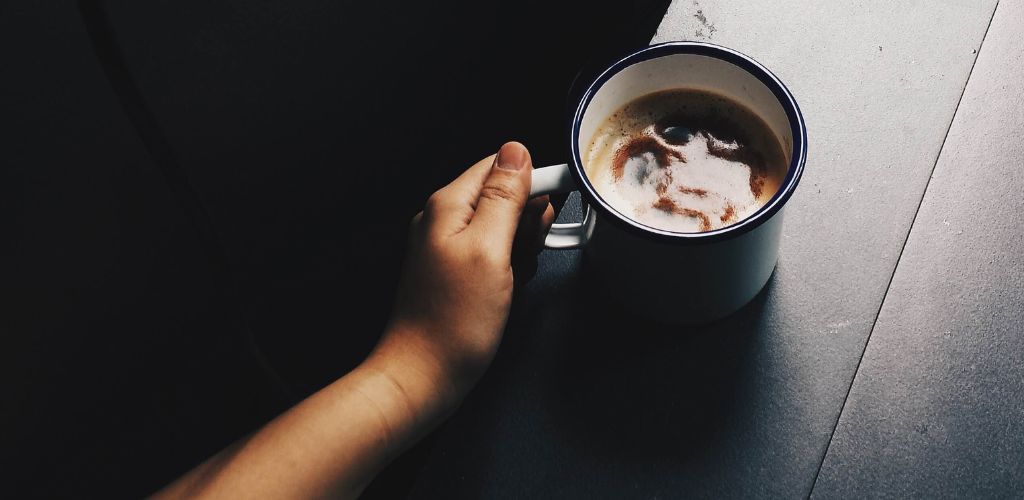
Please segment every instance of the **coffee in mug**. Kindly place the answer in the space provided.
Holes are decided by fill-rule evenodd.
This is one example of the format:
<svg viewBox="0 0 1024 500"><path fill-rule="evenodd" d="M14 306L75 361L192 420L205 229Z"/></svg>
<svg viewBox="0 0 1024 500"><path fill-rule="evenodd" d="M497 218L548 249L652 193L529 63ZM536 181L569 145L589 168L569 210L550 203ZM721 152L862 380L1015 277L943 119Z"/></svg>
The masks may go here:
<svg viewBox="0 0 1024 500"><path fill-rule="evenodd" d="M583 93L572 117L569 130L569 163L533 170L531 196L578 190L584 204L581 222L554 224L545 239L546 249L583 248L583 267L590 276L593 289L607 296L609 303L650 319L675 324L703 324L731 314L750 301L769 281L778 260L784 209L801 178L807 155L807 132L801 112L789 90L767 68L735 50L703 42L670 42L641 49L609 65Z"/></svg>
<svg viewBox="0 0 1024 500"><path fill-rule="evenodd" d="M601 197L622 214L640 223L662 230L687 233L708 231L728 226L754 213L774 196L786 174L789 165L780 143L771 129L759 116L741 104L722 95L701 90L680 88L659 91L636 98L613 113L597 128L583 157L585 171Z"/></svg>

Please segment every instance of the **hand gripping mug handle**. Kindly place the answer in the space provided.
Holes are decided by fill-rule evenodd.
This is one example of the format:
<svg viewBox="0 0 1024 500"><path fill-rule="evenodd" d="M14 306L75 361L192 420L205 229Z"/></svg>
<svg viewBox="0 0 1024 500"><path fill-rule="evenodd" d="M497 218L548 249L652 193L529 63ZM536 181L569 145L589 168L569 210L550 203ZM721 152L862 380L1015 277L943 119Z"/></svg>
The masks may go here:
<svg viewBox="0 0 1024 500"><path fill-rule="evenodd" d="M544 241L544 247L548 249L573 249L583 247L590 238L593 232L595 220L592 209L585 202L581 202L584 214L582 222L566 223L554 223ZM532 183L530 198L556 193L570 192L576 189L576 184L571 174L568 164L560 164L532 170Z"/></svg>

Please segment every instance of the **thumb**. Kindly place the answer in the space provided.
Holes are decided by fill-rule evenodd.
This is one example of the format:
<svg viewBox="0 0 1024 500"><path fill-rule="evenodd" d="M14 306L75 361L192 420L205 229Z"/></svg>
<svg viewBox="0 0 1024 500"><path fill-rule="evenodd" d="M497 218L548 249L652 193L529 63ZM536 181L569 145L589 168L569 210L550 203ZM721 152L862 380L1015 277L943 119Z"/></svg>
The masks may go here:
<svg viewBox="0 0 1024 500"><path fill-rule="evenodd" d="M519 220L529 195L531 184L532 163L528 149L518 142L508 142L499 149L488 175L481 187L474 215L470 223L470 228L492 244L510 252Z"/></svg>

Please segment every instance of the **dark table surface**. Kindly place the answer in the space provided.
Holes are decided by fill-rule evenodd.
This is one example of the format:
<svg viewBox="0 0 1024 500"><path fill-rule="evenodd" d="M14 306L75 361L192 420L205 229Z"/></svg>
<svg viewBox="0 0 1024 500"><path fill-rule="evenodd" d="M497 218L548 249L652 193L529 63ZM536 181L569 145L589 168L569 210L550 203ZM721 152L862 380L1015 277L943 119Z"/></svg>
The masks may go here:
<svg viewBox="0 0 1024 500"><path fill-rule="evenodd" d="M703 0L664 2L568 3L556 10L541 3L375 4L357 12L330 2L82 2L57 9L28 2L0 6L10 71L0 84L10 100L2 201L15 245L4 263L4 404L0 459L19 489L50 495L84 491L141 496L357 363L373 343L390 306L406 222L432 191L510 137L529 145L538 164L563 162L565 113L578 72L583 80L613 54L654 41L700 38L744 51L774 70L796 95L809 125L810 154L804 179L787 209L779 267L763 292L734 317L698 329L658 325L616 310L590 285L579 251L544 252L536 279L518 291L509 328L495 364L453 418L378 479L369 495L423 498L1018 496L1024 491L1024 372L1022 235L1024 54L1016 40L1024 13L1021 1L899 6L879 1L840 6L800 0L761 6ZM505 78L490 77L503 64L523 69ZM562 217L579 208L572 196ZM67 481L40 481L49 472ZM438 13L459 7L459 18Z"/></svg>

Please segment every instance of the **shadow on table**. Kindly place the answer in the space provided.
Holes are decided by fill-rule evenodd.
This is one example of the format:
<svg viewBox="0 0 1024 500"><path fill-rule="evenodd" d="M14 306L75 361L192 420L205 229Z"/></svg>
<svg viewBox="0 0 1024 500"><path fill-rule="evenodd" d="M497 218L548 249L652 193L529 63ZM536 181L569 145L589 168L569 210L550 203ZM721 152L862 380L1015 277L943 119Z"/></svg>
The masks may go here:
<svg viewBox="0 0 1024 500"><path fill-rule="evenodd" d="M592 455L606 455L629 461L657 458L675 458L682 462L714 444L732 415L740 411L741 381L753 377L750 359L757 343L756 335L766 314L765 301L774 283L774 274L762 291L747 305L734 315L709 325L696 327L680 327L652 322L623 311L604 299L588 281L584 268L569 317L575 318L555 345L553 354L558 361L550 366L545 404L561 428L560 434L568 445Z"/></svg>

